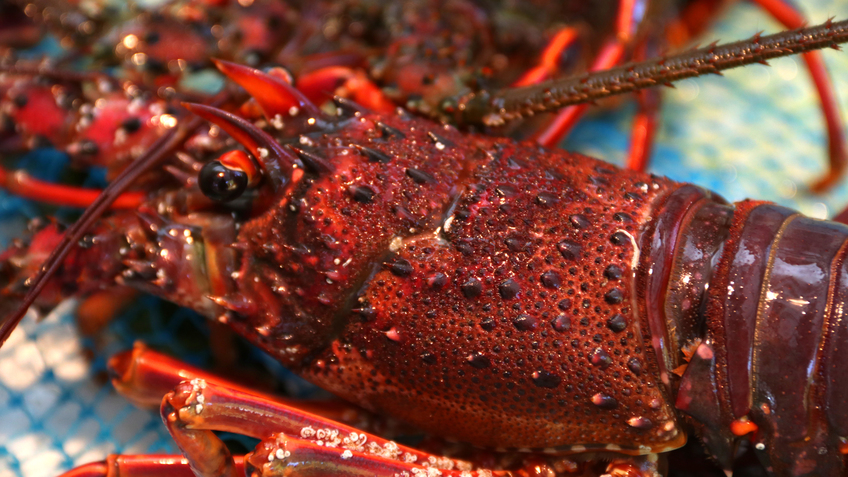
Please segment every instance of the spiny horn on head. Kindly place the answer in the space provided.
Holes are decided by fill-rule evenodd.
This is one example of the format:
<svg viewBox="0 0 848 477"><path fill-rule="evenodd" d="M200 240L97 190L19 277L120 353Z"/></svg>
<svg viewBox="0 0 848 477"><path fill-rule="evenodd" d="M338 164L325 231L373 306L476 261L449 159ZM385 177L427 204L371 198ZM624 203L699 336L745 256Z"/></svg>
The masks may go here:
<svg viewBox="0 0 848 477"><path fill-rule="evenodd" d="M218 126L249 151L260 164L270 180L275 189L282 187L288 182L293 166L303 167L302 161L290 151L282 146L267 133L247 120L217 108L195 103L182 103L188 110L206 120Z"/></svg>
<svg viewBox="0 0 848 477"><path fill-rule="evenodd" d="M277 119L298 116L305 117L307 122L311 119L310 125L315 125L319 120L323 121L325 116L320 109L289 83L279 78L249 67L217 59L212 60L221 72L233 81L243 87L259 104L268 120L273 122Z"/></svg>

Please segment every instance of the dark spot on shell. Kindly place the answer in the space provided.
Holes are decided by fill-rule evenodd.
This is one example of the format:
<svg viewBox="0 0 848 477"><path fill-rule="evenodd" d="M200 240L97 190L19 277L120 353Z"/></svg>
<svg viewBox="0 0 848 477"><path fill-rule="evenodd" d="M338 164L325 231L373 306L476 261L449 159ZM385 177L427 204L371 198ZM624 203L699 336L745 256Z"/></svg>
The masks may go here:
<svg viewBox="0 0 848 477"><path fill-rule="evenodd" d="M462 254L468 256L473 254L473 248L471 244L467 240L463 240L456 244L456 249Z"/></svg>
<svg viewBox="0 0 848 477"><path fill-rule="evenodd" d="M294 151L301 160L307 169L314 173L328 172L332 169L328 162L322 157L316 154L294 146L290 145L288 147Z"/></svg>
<svg viewBox="0 0 848 477"><path fill-rule="evenodd" d="M563 332L568 331L571 327L571 320L569 316L563 313L561 313L550 322L554 330L558 332Z"/></svg>
<svg viewBox="0 0 848 477"><path fill-rule="evenodd" d="M406 277L410 275L414 270L413 266L408 260L400 258L393 261L390 265L390 270L393 275L400 277Z"/></svg>
<svg viewBox="0 0 848 477"><path fill-rule="evenodd" d="M504 299L510 299L515 298L518 294L520 290L520 285L511 278L504 281L499 284L498 289L500 296Z"/></svg>
<svg viewBox="0 0 848 477"><path fill-rule="evenodd" d="M532 378L533 384L539 387L551 389L558 387L562 381L561 377L555 374L543 370L539 370L532 374Z"/></svg>
<svg viewBox="0 0 848 477"><path fill-rule="evenodd" d="M578 243L568 240L562 240L557 244L557 248L564 259L575 260L579 259L582 250L582 246Z"/></svg>
<svg viewBox="0 0 848 477"><path fill-rule="evenodd" d="M652 428L653 424L651 420L647 418L643 417L634 417L627 420L628 425L635 429L642 430L647 430Z"/></svg>
<svg viewBox="0 0 848 477"><path fill-rule="evenodd" d="M412 168L406 168L406 175L413 179L413 181L419 184L422 184L434 181L434 177L425 172Z"/></svg>
<svg viewBox="0 0 848 477"><path fill-rule="evenodd" d="M420 355L420 356L423 362L427 364L434 364L437 362L437 358L433 353L429 352L425 352Z"/></svg>
<svg viewBox="0 0 848 477"><path fill-rule="evenodd" d="M475 278L471 278L461 285L462 292L466 298L474 298L479 296L482 292L482 285L480 281Z"/></svg>
<svg viewBox="0 0 848 477"><path fill-rule="evenodd" d="M431 131L428 131L427 134L428 136L434 144L441 144L446 147L450 147L454 146L454 143L438 135Z"/></svg>
<svg viewBox="0 0 848 477"><path fill-rule="evenodd" d="M620 332L625 330L627 326L627 322L625 318L620 314L615 314L606 321L607 328L614 332Z"/></svg>
<svg viewBox="0 0 848 477"><path fill-rule="evenodd" d="M389 137L393 136L402 139L406 138L405 134L399 130L393 127L389 126L382 122L376 121L375 123L378 128L383 136L384 137Z"/></svg>
<svg viewBox="0 0 848 477"><path fill-rule="evenodd" d="M479 325L480 325L481 329L482 329L486 331L491 331L495 329L496 324L494 319L490 317L487 317L482 319Z"/></svg>
<svg viewBox="0 0 848 477"><path fill-rule="evenodd" d="M569 216L569 221L575 229L584 229L588 227L592 224L585 215L581 214L574 214Z"/></svg>
<svg viewBox="0 0 848 477"><path fill-rule="evenodd" d="M629 236L625 233L620 231L613 233L610 237L610 242L615 245L622 245L630 243Z"/></svg>
<svg viewBox="0 0 848 477"><path fill-rule="evenodd" d="M567 298L562 300L558 303L558 308L563 311L566 311L570 309L572 305L572 300Z"/></svg>
<svg viewBox="0 0 848 477"><path fill-rule="evenodd" d="M141 120L137 117L133 117L126 118L121 124L121 128L128 133L131 134L139 130L142 125Z"/></svg>
<svg viewBox="0 0 848 477"><path fill-rule="evenodd" d="M559 275L553 270L550 270L543 273L540 278L542 284L546 287L552 289L558 289L561 284L561 280Z"/></svg>
<svg viewBox="0 0 848 477"><path fill-rule="evenodd" d="M19 94L15 95L12 101L17 108L23 108L28 102L28 97L24 94Z"/></svg>
<svg viewBox="0 0 848 477"><path fill-rule="evenodd" d="M624 194L624 198L631 201L640 201L643 199L640 195L629 192L625 192Z"/></svg>
<svg viewBox="0 0 848 477"><path fill-rule="evenodd" d="M392 158L387 154L381 151L363 146L355 145L359 152L370 160L376 162L382 163L386 163L390 162Z"/></svg>
<svg viewBox="0 0 848 477"><path fill-rule="evenodd" d="M618 405L617 400L611 396L601 393L596 393L592 398L592 402L598 407L602 409L615 409Z"/></svg>
<svg viewBox="0 0 848 477"><path fill-rule="evenodd" d="M636 375L641 375L642 371L642 366L641 362L638 358L634 357L629 359L627 363L628 368Z"/></svg>
<svg viewBox="0 0 848 477"><path fill-rule="evenodd" d="M375 192L370 188L366 186L351 186L350 190L354 200L361 203L372 203Z"/></svg>
<svg viewBox="0 0 848 477"><path fill-rule="evenodd" d="M618 288L614 288L605 293L604 298L607 303L612 304L620 304L623 300L623 292Z"/></svg>
<svg viewBox="0 0 848 477"><path fill-rule="evenodd" d="M469 365L476 369L484 369L490 366L490 359L481 353L478 352L468 356L467 361Z"/></svg>
<svg viewBox="0 0 848 477"><path fill-rule="evenodd" d="M516 329L520 331L531 331L536 329L538 325L537 319L525 314L521 314L514 318L512 322Z"/></svg>
<svg viewBox="0 0 848 477"><path fill-rule="evenodd" d="M444 287L447 282L447 276L441 273L437 273L432 275L427 278L428 285L433 289L438 290Z"/></svg>
<svg viewBox="0 0 848 477"><path fill-rule="evenodd" d="M371 306L366 304L366 305L359 308L360 309L355 310L357 314L359 314L362 320L366 322L371 321L376 317L377 313Z"/></svg>
<svg viewBox="0 0 848 477"><path fill-rule="evenodd" d="M623 273L623 270L619 266L615 265L609 265L603 272L604 276L609 280L619 280Z"/></svg>
<svg viewBox="0 0 848 477"><path fill-rule="evenodd" d="M516 238L508 238L504 241L508 249L512 252L519 252L523 250L522 241Z"/></svg>
<svg viewBox="0 0 848 477"><path fill-rule="evenodd" d="M632 223L633 221L632 217L628 214L622 212L618 212L613 215L613 219L618 222L627 223Z"/></svg>
<svg viewBox="0 0 848 477"><path fill-rule="evenodd" d="M536 195L535 200L536 204L546 208L551 206L555 204L558 200L557 196L551 193L546 192L542 192Z"/></svg>
<svg viewBox="0 0 848 477"><path fill-rule="evenodd" d="M608 368L612 363L612 359L610 355L602 348L595 348L590 358L592 364L602 369Z"/></svg>
<svg viewBox="0 0 848 477"><path fill-rule="evenodd" d="M152 31L146 33L143 38L145 42L149 45L157 44L160 40L160 34L157 32Z"/></svg>
<svg viewBox="0 0 848 477"><path fill-rule="evenodd" d="M495 191L500 197L509 198L514 196L516 191L514 187L504 184L496 186Z"/></svg>

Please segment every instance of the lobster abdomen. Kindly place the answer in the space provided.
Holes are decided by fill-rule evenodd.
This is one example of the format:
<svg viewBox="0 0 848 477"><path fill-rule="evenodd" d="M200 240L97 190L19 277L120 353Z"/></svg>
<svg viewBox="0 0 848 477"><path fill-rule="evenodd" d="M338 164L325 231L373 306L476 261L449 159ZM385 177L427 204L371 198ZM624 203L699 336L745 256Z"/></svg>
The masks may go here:
<svg viewBox="0 0 848 477"><path fill-rule="evenodd" d="M695 415L714 437L709 445L715 455L730 455L739 438L731 432L734 422L753 422L757 429L752 440L761 458L779 475L842 475L845 470L843 449L848 405L845 382L838 377L842 371L839 365L846 358L844 308L848 283L845 260L848 249L848 227L837 223L811 219L789 209L766 203L746 201L738 204L708 294L705 346L714 351L714 384L709 392L716 405L709 411L699 404L678 400L680 408L696 408ZM693 377L683 376L682 388L690 388ZM696 352L694 360L713 354Z"/></svg>

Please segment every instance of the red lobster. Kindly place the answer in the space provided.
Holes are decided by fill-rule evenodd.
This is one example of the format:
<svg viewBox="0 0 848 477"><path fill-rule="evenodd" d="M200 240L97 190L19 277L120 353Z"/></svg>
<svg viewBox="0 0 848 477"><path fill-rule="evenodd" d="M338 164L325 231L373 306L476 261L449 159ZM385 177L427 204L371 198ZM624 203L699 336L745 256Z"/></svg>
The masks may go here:
<svg viewBox="0 0 848 477"><path fill-rule="evenodd" d="M179 189L165 187L147 197L137 213L116 213L98 223L79 248L70 247L81 227L67 233L39 279L25 282L24 308L46 287L56 293L81 292L114 281L152 292L226 323L307 379L371 410L384 412L431 433L489 448L532 453L507 470L493 470L477 457L456 460L407 448L283 404L198 378L181 383L162 403L163 418L196 474L226 475L242 464L250 475L302 471L384 475L597 474L596 461L580 462L544 454L613 458L599 472L614 475L651 475L657 471L655 454L681 446L691 425L717 460L728 469L741 436L749 435L765 465L776 475L842 475L845 470L845 392L837 377L845 331L841 325L846 226L804 218L788 209L748 200L732 206L702 189L635 172L621 172L593 159L502 139L471 135L406 114L374 114L344 100L337 101L338 117L329 117L281 78L223 61L217 67L252 94L272 129L284 132L280 140L240 116L207 106L188 105L189 110L214 123L243 145L206 164ZM456 109L505 117L637 88L848 40L848 24L830 22L819 27L691 53L528 91L542 99L512 103L509 95L463 97ZM279 432L241 462L231 459L212 430L235 430L261 438ZM149 156L125 169L103 196L113 197L172 141L184 140L192 127L184 124L155 143ZM136 381L124 384L139 396L152 371L121 356L114 364ZM4 255L10 264L28 263L29 247L20 245ZM147 461L119 460L112 464L131 472L146 472ZM779 366L781 351L804 365L788 372ZM83 228L107 203L99 200L80 222ZM35 237L40 246L58 236L49 228ZM5 340L22 312L2 325ZM76 472L106 472L96 465ZM13 287L3 299L18 300Z"/></svg>

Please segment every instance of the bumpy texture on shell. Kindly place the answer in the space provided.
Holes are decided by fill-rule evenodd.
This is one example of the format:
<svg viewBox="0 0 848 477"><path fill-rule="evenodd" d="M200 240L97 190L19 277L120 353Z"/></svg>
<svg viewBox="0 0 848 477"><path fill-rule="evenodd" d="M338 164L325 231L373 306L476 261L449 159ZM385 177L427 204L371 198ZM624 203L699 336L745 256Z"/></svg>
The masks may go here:
<svg viewBox="0 0 848 477"><path fill-rule="evenodd" d="M383 117L365 115L342 122L337 133L301 137L300 142L331 165L332 173L306 174L279 206L243 228L240 236L256 254L244 256L241 294L263 304L265 311L249 320L261 345L284 360L301 362L300 374L345 398L412 423L430 432L489 447L558 450L612 449L635 453L675 448L683 438L656 375L646 329L638 321L633 278L641 227L648 219L653 201L675 187L673 182L640 174L616 171L604 163L577 155L481 136L462 136L451 128L403 116Z"/></svg>

